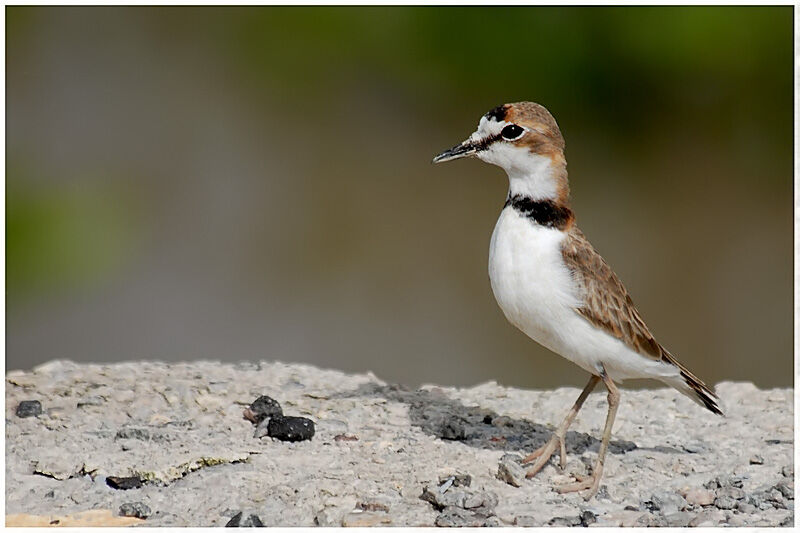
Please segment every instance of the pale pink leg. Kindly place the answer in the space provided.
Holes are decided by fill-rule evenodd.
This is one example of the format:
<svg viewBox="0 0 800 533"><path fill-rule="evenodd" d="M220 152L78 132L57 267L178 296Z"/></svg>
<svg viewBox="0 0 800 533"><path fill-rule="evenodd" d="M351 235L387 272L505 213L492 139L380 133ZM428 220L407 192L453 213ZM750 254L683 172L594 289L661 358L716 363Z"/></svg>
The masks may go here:
<svg viewBox="0 0 800 533"><path fill-rule="evenodd" d="M588 396L600 380L600 377L592 375L588 383L565 418L547 443L523 459L522 463L526 464L531 462L538 458L536 462L526 474L528 478L535 476L545 465L558 447L560 450L560 465L563 470L566 466L565 436L568 428L575 418L582 406Z"/></svg>

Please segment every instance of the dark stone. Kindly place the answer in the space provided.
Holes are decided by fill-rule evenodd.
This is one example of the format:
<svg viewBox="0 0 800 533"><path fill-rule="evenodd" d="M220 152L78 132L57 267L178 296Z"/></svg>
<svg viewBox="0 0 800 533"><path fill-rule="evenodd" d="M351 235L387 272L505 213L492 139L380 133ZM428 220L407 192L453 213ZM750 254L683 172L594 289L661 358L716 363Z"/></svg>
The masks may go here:
<svg viewBox="0 0 800 533"><path fill-rule="evenodd" d="M142 502L134 502L130 503L125 503L120 506L119 511L119 516L134 517L144 519L148 518L152 513L151 509L147 505Z"/></svg>
<svg viewBox="0 0 800 533"><path fill-rule="evenodd" d="M581 522L580 526L587 527L597 521L597 515L591 511L586 510L581 513L580 518Z"/></svg>
<svg viewBox="0 0 800 533"><path fill-rule="evenodd" d="M474 512L453 506L449 506L444 509L435 520L436 527L483 527L486 523L489 517L482 514Z"/></svg>
<svg viewBox="0 0 800 533"><path fill-rule="evenodd" d="M314 422L308 418L302 417L296 417L272 416L269 421L267 434L271 437L282 441L293 442L308 440L314 436L315 432Z"/></svg>
<svg viewBox="0 0 800 533"><path fill-rule="evenodd" d="M244 412L244 416L249 420L255 424L258 424L267 418L284 415L282 409L279 403L269 396L262 395L255 400Z"/></svg>
<svg viewBox="0 0 800 533"><path fill-rule="evenodd" d="M226 523L225 527L264 527L263 524L258 516L254 514L250 514L245 517L242 511L235 515Z"/></svg>
<svg viewBox="0 0 800 533"><path fill-rule="evenodd" d="M55 496L54 490L50 490L43 496L46 498L54 498Z"/></svg>
<svg viewBox="0 0 800 533"><path fill-rule="evenodd" d="M551 519L547 524L551 526L562 527L570 527L577 526L581 525L582 519L578 516L573 516L569 517L555 517Z"/></svg>
<svg viewBox="0 0 800 533"><path fill-rule="evenodd" d="M444 421L441 426L440 435L441 438L447 440L466 440L466 431L464 422L459 419L451 417Z"/></svg>
<svg viewBox="0 0 800 533"><path fill-rule="evenodd" d="M623 441L619 440L609 442L608 448L608 452L614 454L623 454L633 450L637 448L636 444L630 441Z"/></svg>
<svg viewBox="0 0 800 533"><path fill-rule="evenodd" d="M37 417L43 413L41 403L37 400L27 400L20 402L16 410L16 415L21 418L33 417Z"/></svg>
<svg viewBox="0 0 800 533"><path fill-rule="evenodd" d="M108 476L106 480L107 485L114 489L121 490L137 489L142 487L142 482L140 478L136 477L126 477Z"/></svg>

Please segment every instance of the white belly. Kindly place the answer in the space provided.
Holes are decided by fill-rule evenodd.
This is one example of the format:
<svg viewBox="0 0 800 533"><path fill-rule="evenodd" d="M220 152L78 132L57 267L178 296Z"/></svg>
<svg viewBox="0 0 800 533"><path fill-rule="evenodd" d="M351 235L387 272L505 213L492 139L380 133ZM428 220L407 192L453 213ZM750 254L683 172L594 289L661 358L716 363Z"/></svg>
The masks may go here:
<svg viewBox="0 0 800 533"><path fill-rule="evenodd" d="M592 325L575 310L583 304L579 289L563 260L560 244L567 235L560 230L538 226L508 207L502 211L494 230L490 244L489 275L495 298L509 321L534 340L593 374L599 374L602 364L611 378L617 380L644 377L660 378L675 375L675 367L654 361L631 350L624 343Z"/></svg>

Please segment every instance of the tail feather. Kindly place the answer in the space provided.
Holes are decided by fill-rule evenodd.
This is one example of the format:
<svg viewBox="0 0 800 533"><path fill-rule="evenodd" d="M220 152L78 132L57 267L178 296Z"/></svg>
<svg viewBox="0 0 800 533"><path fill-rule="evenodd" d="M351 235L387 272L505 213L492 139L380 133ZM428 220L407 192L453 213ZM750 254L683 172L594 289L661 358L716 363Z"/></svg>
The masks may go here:
<svg viewBox="0 0 800 533"><path fill-rule="evenodd" d="M719 406L719 399L716 393L712 390L702 381L681 364L665 350L664 359L678 368L680 372L680 376L675 378L675 380L668 383L700 405L718 415L725 416Z"/></svg>

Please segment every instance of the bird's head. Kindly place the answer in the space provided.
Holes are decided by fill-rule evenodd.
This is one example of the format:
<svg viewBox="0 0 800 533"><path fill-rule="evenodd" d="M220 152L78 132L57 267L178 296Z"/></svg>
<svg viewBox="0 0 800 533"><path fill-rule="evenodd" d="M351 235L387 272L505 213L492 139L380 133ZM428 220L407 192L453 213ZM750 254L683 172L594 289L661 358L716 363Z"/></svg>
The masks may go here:
<svg viewBox="0 0 800 533"><path fill-rule="evenodd" d="M432 162L437 163L473 156L485 162L499 166L508 173L512 188L531 189L519 191L534 197L567 199L568 191L566 181L566 162L564 158L564 140L556 121L545 107L531 102L517 102L496 107L481 117L477 130L465 141L437 155Z"/></svg>

